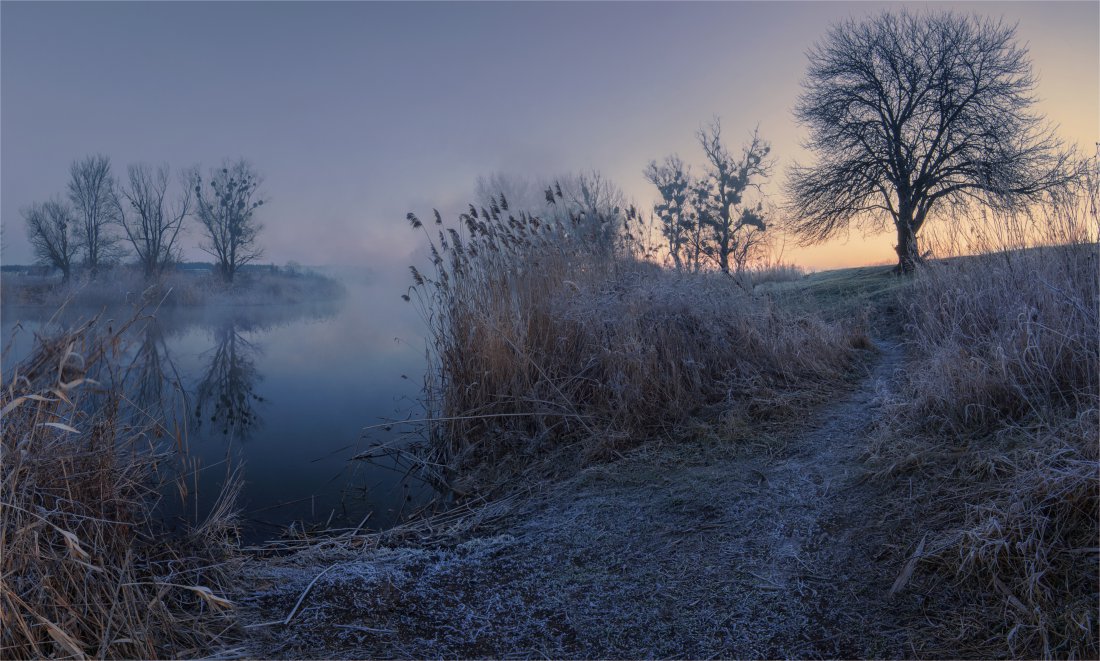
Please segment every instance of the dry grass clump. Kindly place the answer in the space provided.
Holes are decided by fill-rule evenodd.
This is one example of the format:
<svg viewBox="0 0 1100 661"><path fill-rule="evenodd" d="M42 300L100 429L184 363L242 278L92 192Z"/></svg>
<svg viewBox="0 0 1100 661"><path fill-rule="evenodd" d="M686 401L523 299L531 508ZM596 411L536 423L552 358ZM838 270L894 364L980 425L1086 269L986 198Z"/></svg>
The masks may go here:
<svg viewBox="0 0 1100 661"><path fill-rule="evenodd" d="M807 272L803 267L793 264L780 262L751 269L747 274L749 282L754 286L795 281L806 278Z"/></svg>
<svg viewBox="0 0 1100 661"><path fill-rule="evenodd" d="M164 479L160 472L176 463L171 437L164 438L163 421L133 407L118 384L125 382L118 358L126 350L121 331L100 330L95 320L69 332L40 340L34 354L19 365L5 364L0 406L3 425L0 468L0 655L5 659L59 657L159 658L203 655L223 643L223 635L232 625L224 592L228 570L234 560L230 493L205 523L181 535L169 536L155 518Z"/></svg>
<svg viewBox="0 0 1100 661"><path fill-rule="evenodd" d="M881 450L890 474L917 477L919 537L928 532L916 574L947 606L932 617L926 654L1087 658L1100 658L1098 565L1100 530L1100 468L1097 445L1100 422L1100 301L1095 187L1074 204L1053 206L1041 225L1062 245L1000 251L928 265L912 284L907 335L915 358L892 407L891 441ZM1000 232L1009 224L998 218Z"/></svg>
<svg viewBox="0 0 1100 661"><path fill-rule="evenodd" d="M733 278L719 273L678 274L638 260L632 233L635 214L616 209L573 213L565 221L546 222L530 214L510 212L506 200L494 198L480 211L471 205L460 229L446 228L436 214L437 236L429 235L434 274L413 270L415 285L410 292L421 305L432 332L433 363L427 390L433 461L460 474L465 492L526 470L536 458L564 448L573 460L606 458L649 439L683 434L685 424L694 418L725 426L727 437L740 422L800 411L844 377L862 339L858 331L785 310L753 296ZM421 221L410 213L412 226L423 229Z"/></svg>

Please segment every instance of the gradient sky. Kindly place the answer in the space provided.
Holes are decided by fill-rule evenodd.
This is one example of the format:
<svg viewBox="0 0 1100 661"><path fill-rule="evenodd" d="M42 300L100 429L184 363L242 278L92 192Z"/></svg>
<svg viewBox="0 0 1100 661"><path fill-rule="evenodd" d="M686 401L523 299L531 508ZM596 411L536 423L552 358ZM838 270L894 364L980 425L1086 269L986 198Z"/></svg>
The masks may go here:
<svg viewBox="0 0 1100 661"><path fill-rule="evenodd" d="M455 211L471 196L477 176L499 172L535 177L596 167L644 206L655 196L640 174L648 161L675 151L698 168L697 127L720 114L730 147L736 149L756 124L773 145L779 182L792 159L806 160L791 112L806 64L805 52L835 20L878 12L886 5L873 3L416 3L4 3L0 7L0 258L6 264L32 261L19 209L63 191L70 161L96 151L111 156L117 174L134 161L211 167L226 157L246 156L263 175L270 204L263 207L265 261L362 265L385 271L402 268L418 245L404 221L405 212ZM1067 141L1091 153L1100 135L1100 2L1044 3L909 3L911 9L946 8L997 16L1018 24L1018 38L1029 44L1043 111ZM811 249L787 249L785 257L813 268L891 262L892 236L852 238ZM187 258L201 258L194 228L185 239Z"/></svg>

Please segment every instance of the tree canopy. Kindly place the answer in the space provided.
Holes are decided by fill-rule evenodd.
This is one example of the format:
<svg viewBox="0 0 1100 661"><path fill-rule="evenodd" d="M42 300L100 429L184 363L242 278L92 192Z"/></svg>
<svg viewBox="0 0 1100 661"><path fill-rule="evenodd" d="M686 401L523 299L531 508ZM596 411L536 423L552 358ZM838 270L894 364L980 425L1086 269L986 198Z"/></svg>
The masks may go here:
<svg viewBox="0 0 1100 661"><path fill-rule="evenodd" d="M927 220L952 204L1010 205L1037 200L1043 193L1068 181L1069 155L1040 114L1033 112L1035 81L1026 48L1016 43L1016 28L997 20L953 13L912 13L903 10L837 24L807 55L810 62L794 115L810 131L806 145L816 156L816 163L792 167L788 182L790 226L807 243L822 242L846 231L854 223L869 231L882 231L892 223L898 234L899 269L907 271L918 261L917 236Z"/></svg>

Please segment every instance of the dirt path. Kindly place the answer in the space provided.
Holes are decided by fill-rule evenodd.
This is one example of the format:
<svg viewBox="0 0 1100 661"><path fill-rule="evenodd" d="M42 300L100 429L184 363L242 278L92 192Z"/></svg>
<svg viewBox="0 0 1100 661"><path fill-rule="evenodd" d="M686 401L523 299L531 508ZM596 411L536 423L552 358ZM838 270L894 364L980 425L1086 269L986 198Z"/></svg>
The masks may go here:
<svg viewBox="0 0 1100 661"><path fill-rule="evenodd" d="M872 513L876 488L860 480L859 455L877 410L877 393L901 364L901 348L883 341L869 374L854 391L818 412L809 431L788 439L781 457L751 456L690 463L633 460L590 470L549 493L525 501L503 522L461 543L432 548L382 548L366 552L341 551L252 565L248 585L259 593L242 599L245 621L255 623L285 618L310 582L324 569L290 624L249 628L251 654L280 657L767 657L886 657L907 655L901 633L892 629L886 593L898 569L883 562L887 541Z"/></svg>

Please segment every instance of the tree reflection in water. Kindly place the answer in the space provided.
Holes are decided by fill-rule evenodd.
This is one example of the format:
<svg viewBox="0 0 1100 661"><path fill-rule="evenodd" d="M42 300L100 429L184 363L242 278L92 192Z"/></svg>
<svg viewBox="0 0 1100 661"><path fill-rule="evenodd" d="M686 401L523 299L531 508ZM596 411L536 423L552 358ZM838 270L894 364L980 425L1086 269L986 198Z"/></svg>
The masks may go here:
<svg viewBox="0 0 1100 661"><path fill-rule="evenodd" d="M209 423L213 429L218 430L230 440L246 440L261 420L255 406L265 400L255 393L255 387L261 377L256 367L255 359L259 352L259 348L244 338L235 320L226 320L214 329L215 346L204 355L207 361L205 372L196 389L195 419L199 428L205 423Z"/></svg>
<svg viewBox="0 0 1100 661"><path fill-rule="evenodd" d="M167 347L165 326L157 319L150 316L138 330L133 357L125 375L129 400L140 414L150 420L161 421L153 428L160 432L177 420L172 412L186 410L176 408L183 400L184 391L182 381Z"/></svg>

